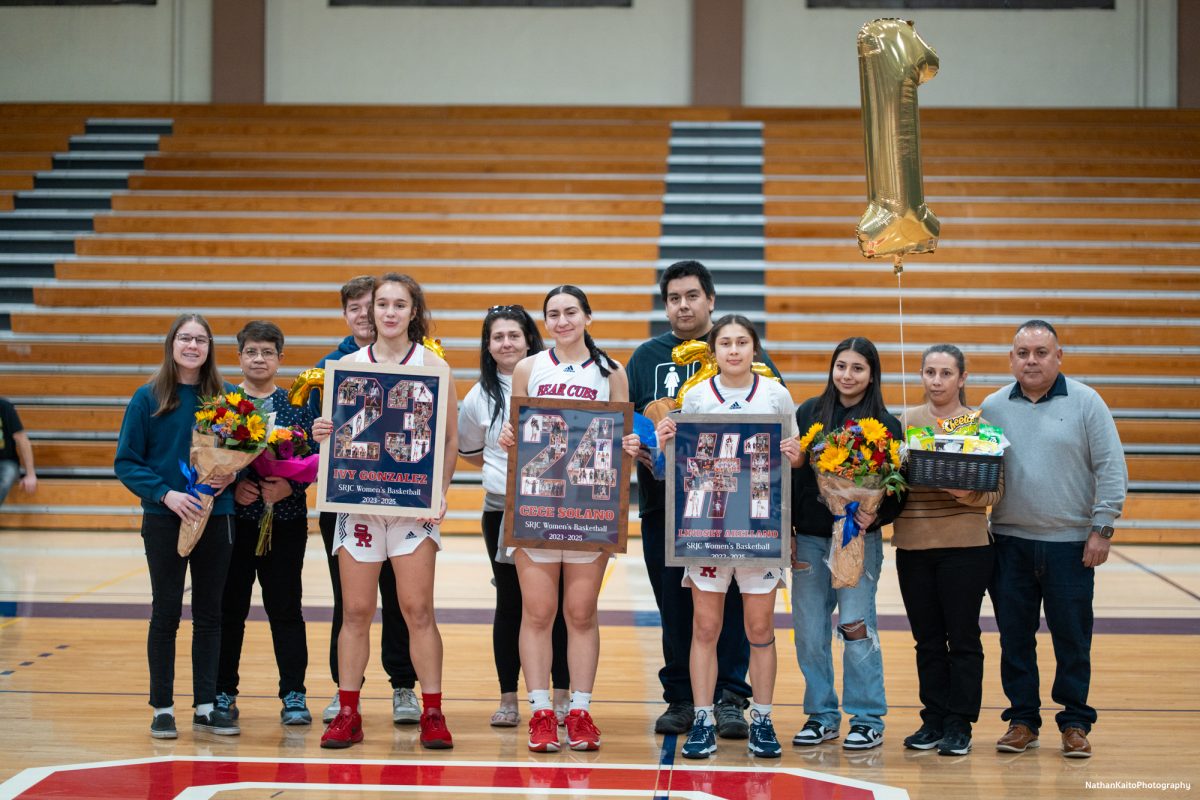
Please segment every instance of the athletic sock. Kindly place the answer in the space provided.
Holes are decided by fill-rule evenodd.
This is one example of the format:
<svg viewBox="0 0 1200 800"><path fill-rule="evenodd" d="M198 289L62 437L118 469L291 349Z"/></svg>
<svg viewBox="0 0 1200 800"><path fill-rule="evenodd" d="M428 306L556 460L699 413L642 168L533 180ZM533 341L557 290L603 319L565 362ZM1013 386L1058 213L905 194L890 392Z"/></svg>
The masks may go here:
<svg viewBox="0 0 1200 800"><path fill-rule="evenodd" d="M550 690L530 690L528 701L531 707L531 711L535 713L541 710L551 710L553 708L550 697Z"/></svg>
<svg viewBox="0 0 1200 800"><path fill-rule="evenodd" d="M591 696L593 695L589 692L573 691L571 694L569 710L572 711L578 710L589 711Z"/></svg>
<svg viewBox="0 0 1200 800"><path fill-rule="evenodd" d="M338 690L340 707L343 709L350 709L356 712L359 710L360 691Z"/></svg>
<svg viewBox="0 0 1200 800"><path fill-rule="evenodd" d="M752 702L750 707L752 711L757 712L761 717L766 718L771 714L773 708L772 704L761 704L754 702Z"/></svg>
<svg viewBox="0 0 1200 800"><path fill-rule="evenodd" d="M436 693L422 692L422 699L423 707L426 711L434 709L441 710L442 694L441 692Z"/></svg>
<svg viewBox="0 0 1200 800"><path fill-rule="evenodd" d="M175 713L175 708L173 704L169 706L160 708L154 708L154 712L155 716L163 714L167 714L174 717Z"/></svg>
<svg viewBox="0 0 1200 800"><path fill-rule="evenodd" d="M214 703L204 703L196 705L195 711L196 715L204 717L208 716L214 709Z"/></svg>
<svg viewBox="0 0 1200 800"><path fill-rule="evenodd" d="M707 727L712 727L715 725L714 714L714 706L695 707L695 723L701 723Z"/></svg>

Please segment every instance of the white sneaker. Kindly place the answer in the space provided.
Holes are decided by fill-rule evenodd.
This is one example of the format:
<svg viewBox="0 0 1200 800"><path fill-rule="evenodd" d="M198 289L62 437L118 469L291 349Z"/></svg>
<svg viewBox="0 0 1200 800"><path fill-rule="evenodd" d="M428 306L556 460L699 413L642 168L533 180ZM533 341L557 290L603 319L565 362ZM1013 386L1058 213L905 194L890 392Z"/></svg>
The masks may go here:
<svg viewBox="0 0 1200 800"><path fill-rule="evenodd" d="M339 692L335 691L332 700L324 709L322 713L322 722L327 724L333 721L337 716L340 711L340 697Z"/></svg>
<svg viewBox="0 0 1200 800"><path fill-rule="evenodd" d="M849 750L863 750L877 747L882 744L883 734L865 725L853 725L850 731L843 742L843 748Z"/></svg>
<svg viewBox="0 0 1200 800"><path fill-rule="evenodd" d="M421 710L419 702L412 688L394 688L393 695L393 724L419 724L421 717Z"/></svg>

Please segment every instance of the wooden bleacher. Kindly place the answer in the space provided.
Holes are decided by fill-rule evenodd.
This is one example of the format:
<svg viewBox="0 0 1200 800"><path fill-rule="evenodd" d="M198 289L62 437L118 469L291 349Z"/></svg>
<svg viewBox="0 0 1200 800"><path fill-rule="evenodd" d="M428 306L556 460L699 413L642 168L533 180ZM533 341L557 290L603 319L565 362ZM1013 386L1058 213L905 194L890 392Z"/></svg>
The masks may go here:
<svg viewBox="0 0 1200 800"><path fill-rule="evenodd" d="M30 191L68 195L79 188L70 173L92 166L87 159L57 157L96 120L171 120L157 147L59 256L47 240L44 272L11 273L0 252L0 303L11 330L0 330L0 394L17 398L44 480L32 499L16 488L0 512L0 527L127 528L137 526L136 502L110 475L123 402L158 363L163 332L180 309L201 309L214 325L222 367L237 375L233 335L248 318L274 318L289 335L284 375L309 365L344 335L335 290L350 276L396 268L423 282L462 395L474 380L482 310L500 300L536 309L547 286L569 281L586 286L597 314L593 334L619 359L650 334L662 219L672 121L762 120L766 243L765 330L770 349L797 401L820 391L832 344L847 335L869 335L882 349L887 400L895 409L920 397L917 363L924 345L950 340L968 351L973 402L1008 380L1006 346L1017 323L1034 315L1054 321L1067 349L1064 370L1095 385L1117 415L1135 489L1123 521L1123 541L1200 542L1200 368L1200 113L1183 111L926 109L922 114L923 163L928 204L944 221L939 252L910 259L902 277L908 381L902 384L896 281L888 263L864 261L854 243L854 225L865 204L861 127L853 110L655 108L32 105L0 105L0 216ZM451 530L474 532L481 500L469 468L451 494Z"/></svg>

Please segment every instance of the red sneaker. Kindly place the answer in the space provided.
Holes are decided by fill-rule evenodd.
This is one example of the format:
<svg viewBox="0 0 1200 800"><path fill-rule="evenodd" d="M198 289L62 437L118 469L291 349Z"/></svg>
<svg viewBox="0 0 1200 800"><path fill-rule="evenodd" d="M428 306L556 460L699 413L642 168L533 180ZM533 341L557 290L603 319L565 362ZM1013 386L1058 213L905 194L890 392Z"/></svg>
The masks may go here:
<svg viewBox="0 0 1200 800"><path fill-rule="evenodd" d="M558 752L560 748L557 719L552 709L542 709L534 713L529 723L529 739L528 746L531 751L540 752Z"/></svg>
<svg viewBox="0 0 1200 800"><path fill-rule="evenodd" d="M360 714L354 710L343 706L336 717L330 722L321 738L320 747L328 749L342 749L363 741L362 722Z"/></svg>
<svg viewBox="0 0 1200 800"><path fill-rule="evenodd" d="M440 709L426 709L420 718L420 742L422 747L428 749L453 749L453 740L446 724L445 718Z"/></svg>
<svg viewBox="0 0 1200 800"><path fill-rule="evenodd" d="M566 724L569 745L572 750L581 751L591 751L598 750L600 746L600 732L594 723L588 711L580 709L574 709L568 714Z"/></svg>

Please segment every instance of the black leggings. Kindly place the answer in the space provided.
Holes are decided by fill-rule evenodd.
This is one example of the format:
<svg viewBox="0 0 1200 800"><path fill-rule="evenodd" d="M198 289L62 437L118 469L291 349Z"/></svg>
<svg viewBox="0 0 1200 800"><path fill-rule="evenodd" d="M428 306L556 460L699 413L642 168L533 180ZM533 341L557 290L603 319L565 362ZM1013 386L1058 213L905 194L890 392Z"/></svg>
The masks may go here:
<svg viewBox="0 0 1200 800"><path fill-rule="evenodd" d="M256 576L262 590L262 600L269 622L275 658L279 674L279 695L281 699L293 691L306 693L305 677L308 660L305 624L302 611L302 571L308 536L307 519L274 522L271 549L263 556L255 556L259 527L257 521L238 518L235 522L235 540L223 597L220 660L216 686L218 692L236 696L238 692L240 662L247 618Z"/></svg>
<svg viewBox="0 0 1200 800"><path fill-rule="evenodd" d="M516 567L509 563L498 563L495 559L501 535L502 511L483 511L482 529L496 588L496 607L493 626L493 650L501 693L517 692L520 669L519 636L522 618L522 598ZM562 577L560 573L558 610L552 630L553 656L551 675L553 688L565 690L571 688L567 657L567 630L562 608L563 594Z"/></svg>
<svg viewBox="0 0 1200 800"><path fill-rule="evenodd" d="M173 689L175 670L176 638L182 612L182 604L189 565L191 572L193 705L214 702L219 657L222 595L232 548L233 531L231 515L214 515L210 517L203 533L190 555L182 558L177 552L180 519L175 515L145 513L141 531L151 580L152 608L147 641L147 651L150 679L150 705L156 709L174 705Z"/></svg>

